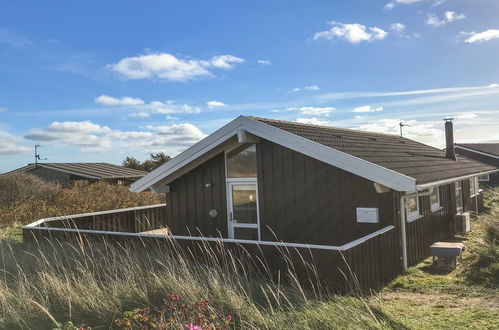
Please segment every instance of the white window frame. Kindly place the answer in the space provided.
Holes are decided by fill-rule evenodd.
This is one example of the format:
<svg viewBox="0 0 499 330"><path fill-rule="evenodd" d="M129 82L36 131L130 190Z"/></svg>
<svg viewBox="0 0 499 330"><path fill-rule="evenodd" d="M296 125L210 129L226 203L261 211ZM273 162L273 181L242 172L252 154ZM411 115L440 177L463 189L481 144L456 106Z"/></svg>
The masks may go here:
<svg viewBox="0 0 499 330"><path fill-rule="evenodd" d="M478 176L478 181L481 182L489 182L490 180L490 175L488 174L485 174ZM484 177L486 178L481 178Z"/></svg>
<svg viewBox="0 0 499 330"><path fill-rule="evenodd" d="M434 212L438 211L438 210L442 209L440 198L440 192L439 187L434 187L432 193L436 191L437 197L437 203L431 203L431 193L429 196L430 201L431 205L431 211Z"/></svg>
<svg viewBox="0 0 499 330"><path fill-rule="evenodd" d="M419 196L417 195L413 195L411 196L407 196L405 202L404 207L404 211L406 214L407 223L408 222L412 222L422 217L422 215L420 209ZM407 199L409 199L410 198L416 198L416 210L409 213L407 209Z"/></svg>
<svg viewBox="0 0 499 330"><path fill-rule="evenodd" d="M469 179L470 187L470 197L476 197L478 194L479 196L479 188L478 177L474 177ZM472 187L474 187L474 195L473 192Z"/></svg>

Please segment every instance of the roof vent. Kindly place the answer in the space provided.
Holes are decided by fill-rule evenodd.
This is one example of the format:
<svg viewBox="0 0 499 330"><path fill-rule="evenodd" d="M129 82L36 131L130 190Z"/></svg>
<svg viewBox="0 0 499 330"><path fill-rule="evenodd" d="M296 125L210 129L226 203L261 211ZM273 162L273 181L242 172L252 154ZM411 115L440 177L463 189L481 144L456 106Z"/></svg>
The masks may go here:
<svg viewBox="0 0 499 330"><path fill-rule="evenodd" d="M452 123L453 118L444 118L445 124L446 147L446 157L455 161L457 160L456 157L454 150L454 146L453 125L453 121Z"/></svg>

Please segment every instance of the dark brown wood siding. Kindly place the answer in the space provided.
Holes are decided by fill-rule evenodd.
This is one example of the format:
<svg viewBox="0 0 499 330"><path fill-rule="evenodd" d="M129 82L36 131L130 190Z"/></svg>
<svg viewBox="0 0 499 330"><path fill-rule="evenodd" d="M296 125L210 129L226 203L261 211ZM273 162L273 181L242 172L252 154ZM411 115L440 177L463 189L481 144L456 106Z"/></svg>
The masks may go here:
<svg viewBox="0 0 499 330"><path fill-rule="evenodd" d="M423 217L411 222L406 222L407 251L408 257L408 265L413 265L428 257L430 253L429 247L435 242L446 239L450 236L453 223L453 219L455 214L455 196L454 183L448 185L440 186L439 190L440 196L440 201L442 208L437 211L432 211L431 208L429 196L423 196L419 197L420 209Z"/></svg>
<svg viewBox="0 0 499 330"><path fill-rule="evenodd" d="M184 235L222 237L227 237L227 218L226 195L224 154L221 153L170 183L170 193L167 194L167 225L174 235ZM215 218L209 217L209 211L213 209L218 213Z"/></svg>
<svg viewBox="0 0 499 330"><path fill-rule="evenodd" d="M394 192L382 193L377 193L372 182L312 158L263 139L257 147L258 178L260 210L261 236L262 240L281 240L287 242L332 245L341 245L389 225L394 225L396 221L393 202ZM356 207L367 207L378 208L380 223L376 224L362 223L356 223Z"/></svg>

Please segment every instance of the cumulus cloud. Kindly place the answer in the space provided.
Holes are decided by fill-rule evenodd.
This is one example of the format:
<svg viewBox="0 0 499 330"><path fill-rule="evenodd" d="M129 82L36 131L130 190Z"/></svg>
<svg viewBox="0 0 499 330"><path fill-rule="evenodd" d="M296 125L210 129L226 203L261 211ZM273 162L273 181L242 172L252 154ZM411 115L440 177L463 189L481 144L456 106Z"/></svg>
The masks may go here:
<svg viewBox="0 0 499 330"><path fill-rule="evenodd" d="M471 112L469 113L462 113L456 116L455 118L460 119L471 119L476 118L479 116L475 113Z"/></svg>
<svg viewBox="0 0 499 330"><path fill-rule="evenodd" d="M297 87L292 90L292 92L296 92L304 90L305 91L315 91L320 90L319 86L315 85L308 85L310 86L301 87Z"/></svg>
<svg viewBox="0 0 499 330"><path fill-rule="evenodd" d="M99 95L95 100L96 103L104 105L128 106L139 105L143 105L144 101L139 98L126 97L116 98L106 95Z"/></svg>
<svg viewBox="0 0 499 330"><path fill-rule="evenodd" d="M466 35L470 36L464 41L467 43L479 43L492 40L495 39L499 39L499 30L497 29L491 29L481 32L462 32L460 33Z"/></svg>
<svg viewBox="0 0 499 330"><path fill-rule="evenodd" d="M372 112L379 112L383 110L383 108L382 106L378 106L374 107L369 105L364 105L366 106L361 106L354 108L355 109L351 112L363 113Z"/></svg>
<svg viewBox="0 0 499 330"><path fill-rule="evenodd" d="M286 111L296 111L303 115L304 115L327 116L336 109L333 107L318 107L305 106L301 107L291 107L286 109Z"/></svg>
<svg viewBox="0 0 499 330"><path fill-rule="evenodd" d="M214 101L209 101L206 103L207 107L211 109L216 108L224 107L228 106L224 103L219 101L212 100Z"/></svg>
<svg viewBox="0 0 499 330"><path fill-rule="evenodd" d="M298 118L297 117L296 122L304 124L309 124L325 126L331 126L332 123L329 121L324 120L316 118L317 117L313 117L311 118Z"/></svg>
<svg viewBox="0 0 499 330"><path fill-rule="evenodd" d="M256 61L258 62L256 63L267 66L271 65L271 62L268 60L262 59L260 59Z"/></svg>
<svg viewBox="0 0 499 330"><path fill-rule="evenodd" d="M146 118L150 116L151 113L168 114L185 113L189 114L201 112L201 108L196 106L192 106L188 104L178 104L171 100L165 101L152 101L148 104L139 98L126 97L117 98L105 95L101 95L95 99L96 103L106 106L117 106L122 107L127 106L140 111L131 114L129 116Z"/></svg>
<svg viewBox="0 0 499 330"><path fill-rule="evenodd" d="M156 53L152 54L125 58L116 63L107 66L108 69L119 74L125 78L130 79L158 79L172 81L187 81L197 79L204 77L214 77L212 70L214 69L231 70L237 64L243 63L244 59L231 55L218 55L206 60L182 59L168 53Z"/></svg>
<svg viewBox="0 0 499 330"><path fill-rule="evenodd" d="M442 26L457 20L461 20L467 17L463 14L457 14L456 12L452 11L446 11L441 19L436 14L432 13L428 14L428 16L426 22L427 25L436 26Z"/></svg>
<svg viewBox="0 0 499 330"><path fill-rule="evenodd" d="M416 3L421 2L426 0L394 0L396 1L388 2L384 7L384 8L389 10L394 8L397 5L404 5ZM438 1L442 1L443 4L443 1L441 0L436 0Z"/></svg>
<svg viewBox="0 0 499 330"><path fill-rule="evenodd" d="M189 123L176 124L163 126L146 126L143 130L137 131L125 131L112 129L107 126L102 126L89 121L81 122L54 122L45 128L37 129L32 129L25 137L26 139L43 142L51 142L61 145L79 148L81 152L104 152L117 145L127 149L136 149L149 152L164 151L172 154L180 151L204 138L205 134L195 126Z"/></svg>
<svg viewBox="0 0 499 330"><path fill-rule="evenodd" d="M338 39L346 41L353 44L358 44L358 43L384 39L389 33L380 28L376 27L367 27L364 25L358 23L348 24L333 21L328 23L332 26L329 30L315 33L313 37L314 40L318 40L322 39L331 40Z"/></svg>
<svg viewBox="0 0 499 330"><path fill-rule="evenodd" d="M31 151L32 149L22 143L19 138L8 133L4 132L0 132L0 156L5 155L9 155L22 153Z"/></svg>

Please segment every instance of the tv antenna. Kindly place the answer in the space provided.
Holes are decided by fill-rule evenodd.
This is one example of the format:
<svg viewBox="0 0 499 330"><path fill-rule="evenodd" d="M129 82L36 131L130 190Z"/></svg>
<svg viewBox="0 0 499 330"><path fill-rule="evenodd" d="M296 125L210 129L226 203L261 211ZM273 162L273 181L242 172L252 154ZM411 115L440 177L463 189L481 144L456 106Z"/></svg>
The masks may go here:
<svg viewBox="0 0 499 330"><path fill-rule="evenodd" d="M37 165L39 160L47 160L47 158L41 158L40 153L39 155L38 149L44 146L42 146L38 144L37 143L34 147L35 153L35 165Z"/></svg>
<svg viewBox="0 0 499 330"><path fill-rule="evenodd" d="M399 123L400 129L400 135L402 138L403 134L403 127L409 127L412 125L405 124L402 122Z"/></svg>

